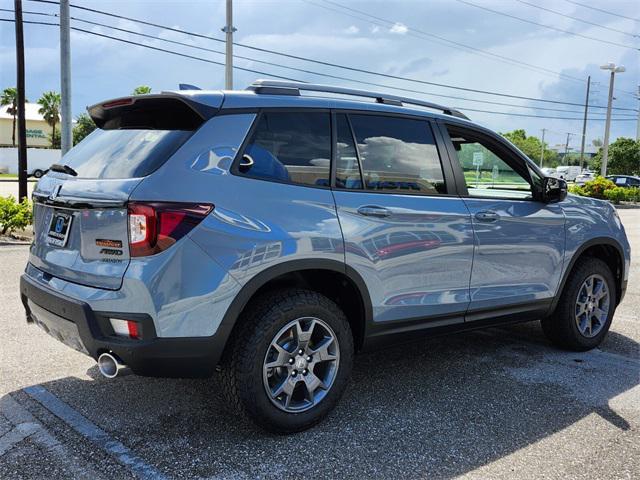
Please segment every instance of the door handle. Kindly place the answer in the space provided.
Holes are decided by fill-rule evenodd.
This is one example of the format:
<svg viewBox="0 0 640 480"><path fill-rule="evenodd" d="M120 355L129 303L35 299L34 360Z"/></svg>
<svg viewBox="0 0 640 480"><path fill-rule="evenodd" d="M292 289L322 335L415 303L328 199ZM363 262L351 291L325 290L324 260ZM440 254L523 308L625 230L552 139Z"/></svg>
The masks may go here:
<svg viewBox="0 0 640 480"><path fill-rule="evenodd" d="M365 216L369 216L382 218L390 216L392 212L384 207L374 206L363 206L357 209L358 213Z"/></svg>
<svg viewBox="0 0 640 480"><path fill-rule="evenodd" d="M479 221L486 222L494 222L498 220L499 216L496 212L490 211L486 210L488 211L482 211L478 212L475 214L475 218Z"/></svg>

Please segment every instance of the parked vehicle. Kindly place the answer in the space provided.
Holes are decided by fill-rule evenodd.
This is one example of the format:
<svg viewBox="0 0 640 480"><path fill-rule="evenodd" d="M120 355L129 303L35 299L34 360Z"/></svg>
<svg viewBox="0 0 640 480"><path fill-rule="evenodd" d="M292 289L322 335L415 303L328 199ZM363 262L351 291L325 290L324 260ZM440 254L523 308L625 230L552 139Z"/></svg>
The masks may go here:
<svg viewBox="0 0 640 480"><path fill-rule="evenodd" d="M576 177L582 173L582 169L578 166L558 166L556 169L556 176L567 181L575 181Z"/></svg>
<svg viewBox="0 0 640 480"><path fill-rule="evenodd" d="M30 177L32 176L39 179L40 178L48 171L46 169L36 168L27 172L27 176Z"/></svg>
<svg viewBox="0 0 640 480"><path fill-rule="evenodd" d="M546 176L556 176L556 169L551 167L545 167L541 169L541 172Z"/></svg>
<svg viewBox="0 0 640 480"><path fill-rule="evenodd" d="M207 376L219 369L221 389L233 409L274 432L296 432L316 424L336 405L349 380L355 353L416 337L539 319L550 341L563 348L588 351L604 339L628 282L630 246L615 210L608 202L568 195L566 181L545 176L526 156L501 136L468 120L462 113L440 105L384 94L295 82L257 81L245 92L180 91L111 100L88 108L98 128L41 178L35 190L35 237L20 288L27 318L64 343L95 358L102 374L110 379L127 367L138 375Z"/></svg>
<svg viewBox="0 0 640 480"><path fill-rule="evenodd" d="M592 172L584 172L582 173L576 177L575 182L576 185L584 185L586 182L591 181L595 179L595 174Z"/></svg>
<svg viewBox="0 0 640 480"><path fill-rule="evenodd" d="M610 175L606 177L606 178L614 182L617 186L631 188L640 188L640 177L624 175Z"/></svg>

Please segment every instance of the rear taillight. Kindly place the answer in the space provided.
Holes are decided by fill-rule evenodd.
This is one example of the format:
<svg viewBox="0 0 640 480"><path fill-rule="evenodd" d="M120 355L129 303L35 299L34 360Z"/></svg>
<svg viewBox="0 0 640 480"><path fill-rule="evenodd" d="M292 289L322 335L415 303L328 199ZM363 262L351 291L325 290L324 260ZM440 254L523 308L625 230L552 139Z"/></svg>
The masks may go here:
<svg viewBox="0 0 640 480"><path fill-rule="evenodd" d="M130 256L136 257L153 255L167 249L190 231L204 219L214 207L208 204L197 204L150 202L133 202L128 205Z"/></svg>

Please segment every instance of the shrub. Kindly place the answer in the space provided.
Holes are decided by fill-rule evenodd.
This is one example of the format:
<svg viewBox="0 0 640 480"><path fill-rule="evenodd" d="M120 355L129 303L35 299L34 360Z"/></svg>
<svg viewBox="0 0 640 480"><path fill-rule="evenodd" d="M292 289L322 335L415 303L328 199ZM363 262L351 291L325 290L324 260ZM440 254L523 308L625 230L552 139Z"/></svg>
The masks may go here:
<svg viewBox="0 0 640 480"><path fill-rule="evenodd" d="M575 185L573 185L568 188L569 193L570 193L581 196L586 196L586 195L583 188L581 186Z"/></svg>
<svg viewBox="0 0 640 480"><path fill-rule="evenodd" d="M625 200L631 202L640 202L640 188L626 188L625 191Z"/></svg>
<svg viewBox="0 0 640 480"><path fill-rule="evenodd" d="M608 189L604 191L605 198L615 204L619 204L621 201L626 200L627 192L628 189L621 187L613 187L615 188Z"/></svg>
<svg viewBox="0 0 640 480"><path fill-rule="evenodd" d="M32 205L26 198L21 202L17 202L13 196L6 197L0 197L0 235L8 234L16 230L22 230L32 223L33 218L32 211Z"/></svg>
<svg viewBox="0 0 640 480"><path fill-rule="evenodd" d="M584 195L590 197L600 199L606 199L605 192L607 190L617 188L614 182L603 177L600 176L595 179L591 181L586 182L582 188Z"/></svg>

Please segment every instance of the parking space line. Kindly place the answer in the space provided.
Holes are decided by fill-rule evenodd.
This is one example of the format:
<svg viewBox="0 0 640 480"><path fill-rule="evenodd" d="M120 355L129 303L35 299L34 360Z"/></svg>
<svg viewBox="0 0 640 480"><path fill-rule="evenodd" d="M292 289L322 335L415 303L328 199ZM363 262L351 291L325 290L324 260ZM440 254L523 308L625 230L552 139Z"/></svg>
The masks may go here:
<svg viewBox="0 0 640 480"><path fill-rule="evenodd" d="M0 456L17 446L22 440L28 439L43 447L61 464L77 479L100 480L105 478L88 465L78 465L74 458L63 444L58 440L23 407L8 394L0 399L0 412L14 428L0 438Z"/></svg>
<svg viewBox="0 0 640 480"><path fill-rule="evenodd" d="M85 417L41 386L32 386L23 389L28 395L37 401L81 435L89 439L115 458L118 462L132 470L139 478L152 479L166 479L164 475L138 457L120 442L114 439L106 432L91 422Z"/></svg>

